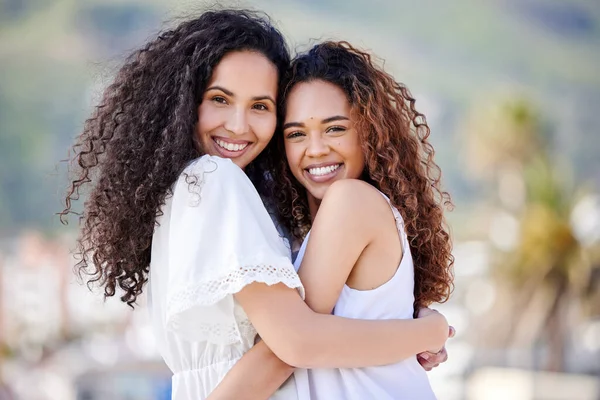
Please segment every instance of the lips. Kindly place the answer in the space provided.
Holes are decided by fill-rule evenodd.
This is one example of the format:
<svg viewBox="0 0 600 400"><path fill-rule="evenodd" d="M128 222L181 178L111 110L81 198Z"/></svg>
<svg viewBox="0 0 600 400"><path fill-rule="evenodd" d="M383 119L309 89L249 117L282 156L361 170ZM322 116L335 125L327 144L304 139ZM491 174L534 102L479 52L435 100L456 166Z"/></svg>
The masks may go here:
<svg viewBox="0 0 600 400"><path fill-rule="evenodd" d="M331 173L336 170L342 165L340 164L332 164L328 165L314 166L306 169L311 175L320 176L325 175Z"/></svg>
<svg viewBox="0 0 600 400"><path fill-rule="evenodd" d="M234 140L226 138L216 136L212 138L214 144L214 148L219 155L226 158L235 158L240 156L244 154L251 146L252 142L241 140Z"/></svg>
<svg viewBox="0 0 600 400"><path fill-rule="evenodd" d="M305 176L312 181L319 183L327 182L337 176L342 169L344 164L342 163L324 163L322 164L311 165L304 169Z"/></svg>
<svg viewBox="0 0 600 400"><path fill-rule="evenodd" d="M218 138L213 139L217 144L217 145L226 150L231 151L241 151L245 149L249 144L249 142L237 143L235 143Z"/></svg>

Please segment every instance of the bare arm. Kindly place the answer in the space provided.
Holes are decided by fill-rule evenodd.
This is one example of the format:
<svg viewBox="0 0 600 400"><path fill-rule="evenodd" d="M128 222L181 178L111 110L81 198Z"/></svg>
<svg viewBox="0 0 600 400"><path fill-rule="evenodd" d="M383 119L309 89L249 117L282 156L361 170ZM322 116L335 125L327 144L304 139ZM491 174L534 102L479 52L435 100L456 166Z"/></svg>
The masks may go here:
<svg viewBox="0 0 600 400"><path fill-rule="evenodd" d="M253 324L268 347L282 360L292 366L306 368L349 368L390 364L431 348L441 348L446 339L448 328L444 318L438 314L415 320L358 320L316 313L309 308L295 291L281 284L270 286L260 283L254 283L245 287L236 295Z"/></svg>
<svg viewBox="0 0 600 400"><path fill-rule="evenodd" d="M290 376L293 372L295 368L283 362L267 347L265 343L261 340L246 353L234 366L206 400L230 400L228 399L251 400L268 399Z"/></svg>
<svg viewBox="0 0 600 400"><path fill-rule="evenodd" d="M393 363L426 350L442 347L448 330L443 317L415 320L367 321L341 318L330 315L342 288L361 253L375 237L380 219L372 217L370 203L383 200L378 192L364 190L363 183L349 181L345 183L340 182L330 188L314 223L310 240L300 273L306 292L306 302L312 310L308 309L294 292L286 288L267 287L259 284L250 285L239 293L236 297L265 341L258 344L240 360L215 391L213 398L225 398L250 392L257 398L268 398L293 371L289 364L302 367L361 367ZM274 357L267 345L271 346L278 357Z"/></svg>

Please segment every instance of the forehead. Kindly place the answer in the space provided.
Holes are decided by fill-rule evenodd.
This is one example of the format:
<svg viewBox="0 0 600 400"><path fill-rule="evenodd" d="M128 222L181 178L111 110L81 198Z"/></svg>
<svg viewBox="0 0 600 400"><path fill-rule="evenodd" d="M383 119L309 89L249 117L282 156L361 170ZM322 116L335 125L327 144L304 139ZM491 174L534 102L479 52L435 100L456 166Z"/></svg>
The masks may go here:
<svg viewBox="0 0 600 400"><path fill-rule="evenodd" d="M319 80L300 83L293 87L287 99L286 110L286 120L302 120L312 118L321 120L335 115L350 116L351 110L351 106L344 91L339 87L331 83Z"/></svg>
<svg viewBox="0 0 600 400"><path fill-rule="evenodd" d="M214 69L210 80L207 86L221 86L231 91L235 94L247 93L253 96L268 95L275 97L277 91L278 77L278 72L274 64L263 55L259 53L250 51L237 51L226 54Z"/></svg>

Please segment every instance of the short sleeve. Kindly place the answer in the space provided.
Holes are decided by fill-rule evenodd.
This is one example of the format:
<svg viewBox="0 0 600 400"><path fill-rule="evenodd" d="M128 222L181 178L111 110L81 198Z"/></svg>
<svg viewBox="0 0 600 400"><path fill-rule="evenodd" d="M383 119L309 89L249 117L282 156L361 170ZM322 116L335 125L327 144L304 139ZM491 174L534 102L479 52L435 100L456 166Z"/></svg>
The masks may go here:
<svg viewBox="0 0 600 400"><path fill-rule="evenodd" d="M304 289L289 259L289 250L278 233L256 190L244 172L230 160L216 157L204 156L187 167L174 186L169 223L169 275L167 286L166 327L171 331L187 340L231 344L241 340L240 329L236 320L234 294L250 283L261 282L270 285L281 283L298 290L304 298Z"/></svg>

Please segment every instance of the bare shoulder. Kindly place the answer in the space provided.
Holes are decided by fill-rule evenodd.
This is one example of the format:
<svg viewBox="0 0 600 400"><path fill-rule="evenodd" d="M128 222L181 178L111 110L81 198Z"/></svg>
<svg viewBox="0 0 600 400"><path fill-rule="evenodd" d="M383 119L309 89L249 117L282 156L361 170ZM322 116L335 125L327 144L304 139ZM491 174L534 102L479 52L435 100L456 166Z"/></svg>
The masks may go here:
<svg viewBox="0 0 600 400"><path fill-rule="evenodd" d="M368 183L357 179L344 179L335 182L327 189L323 201L322 206L328 203L350 211L373 211L379 209L387 210L389 206L387 202L380 192L374 187Z"/></svg>
<svg viewBox="0 0 600 400"><path fill-rule="evenodd" d="M326 192L317 215L330 213L338 217L354 221L361 224L365 228L369 226L377 227L384 219L389 218L390 212L389 204L379 191L374 187L368 183L357 179L344 179L333 183Z"/></svg>

